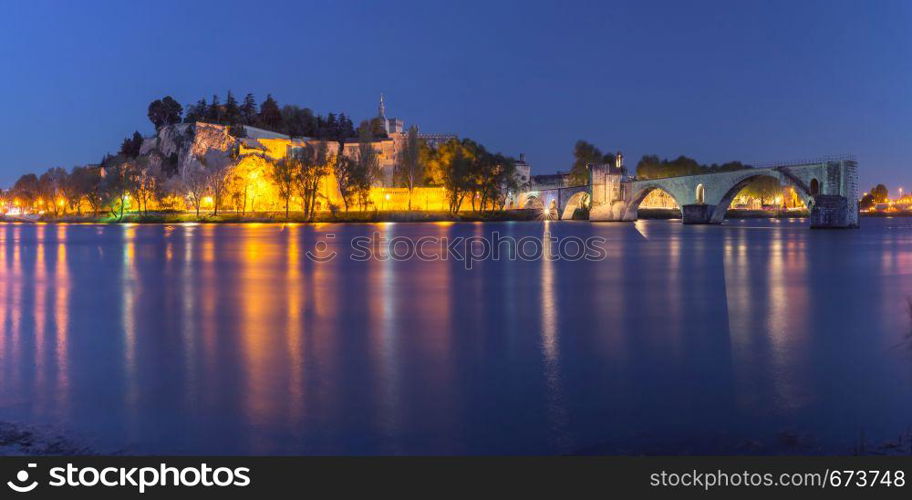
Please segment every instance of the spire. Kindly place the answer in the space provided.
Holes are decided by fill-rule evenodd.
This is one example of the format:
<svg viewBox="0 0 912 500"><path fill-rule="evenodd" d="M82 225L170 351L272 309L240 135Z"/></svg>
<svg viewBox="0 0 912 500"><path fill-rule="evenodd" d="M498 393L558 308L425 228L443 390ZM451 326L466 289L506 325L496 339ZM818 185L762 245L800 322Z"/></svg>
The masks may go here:
<svg viewBox="0 0 912 500"><path fill-rule="evenodd" d="M386 118L385 113L385 109L384 100L382 92L380 94L378 111L379 115L378 116L385 119Z"/></svg>

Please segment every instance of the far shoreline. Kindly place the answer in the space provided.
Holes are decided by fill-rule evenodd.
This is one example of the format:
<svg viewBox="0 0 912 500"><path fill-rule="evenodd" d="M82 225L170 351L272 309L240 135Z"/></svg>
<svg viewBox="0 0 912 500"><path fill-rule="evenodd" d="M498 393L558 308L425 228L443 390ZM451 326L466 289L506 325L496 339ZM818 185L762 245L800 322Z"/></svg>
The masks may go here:
<svg viewBox="0 0 912 500"><path fill-rule="evenodd" d="M278 224L291 223L308 224L379 223L531 222L545 220L540 210L530 209L487 212L462 212L455 214L443 211L390 211L333 213L319 213L315 218L305 218L302 214L293 212L286 218L284 213L268 212L241 215L236 213L218 214L197 214L184 212L151 212L147 214L128 213L119 218L109 215L72 215L55 217L43 215L35 218L0 216L0 222L7 223L40 224L184 224L188 223L209 224ZM808 217L807 211L798 211L730 210L725 218L730 219L803 219ZM640 209L638 220L673 220L681 218L678 209ZM873 218L912 217L912 212L881 213L877 212L860 212L859 216ZM578 218L562 220L584 222L589 219Z"/></svg>

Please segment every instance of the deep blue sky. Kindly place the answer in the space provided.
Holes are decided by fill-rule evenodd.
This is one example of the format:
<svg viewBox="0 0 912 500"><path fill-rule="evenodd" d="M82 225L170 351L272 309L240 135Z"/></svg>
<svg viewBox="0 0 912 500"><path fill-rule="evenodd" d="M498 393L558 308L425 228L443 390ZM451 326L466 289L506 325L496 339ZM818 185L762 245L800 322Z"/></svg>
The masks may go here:
<svg viewBox="0 0 912 500"><path fill-rule="evenodd" d="M6 2L0 26L0 54L5 67L0 83L4 114L0 126L3 149L0 184L8 185L23 172L95 162L135 129L152 133L145 111L150 100L170 94L184 104L230 89L238 96L252 90L260 101L269 91L282 103L305 105L321 113L344 110L358 120L374 114L378 93L386 94L389 114L419 125L424 132L450 132L476 139L493 150L515 155L524 151L538 174L568 168L573 142L582 137L607 150L621 149L632 166L642 154L689 155L704 163L738 160L761 162L854 152L860 161L863 191L876 181L912 190L912 2L902 1L534 2L471 1L363 2L110 1L52 2Z"/></svg>

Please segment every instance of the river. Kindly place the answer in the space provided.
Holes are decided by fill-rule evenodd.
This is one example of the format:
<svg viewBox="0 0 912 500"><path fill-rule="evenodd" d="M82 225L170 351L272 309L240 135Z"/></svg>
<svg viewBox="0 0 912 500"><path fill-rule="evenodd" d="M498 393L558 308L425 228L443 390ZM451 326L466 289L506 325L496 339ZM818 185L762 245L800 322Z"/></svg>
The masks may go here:
<svg viewBox="0 0 912 500"><path fill-rule="evenodd" d="M156 454L432 454L851 453L862 435L872 446L902 434L912 423L912 349L905 341L911 330L908 298L912 296L912 218L864 219L860 230L810 231L805 220L740 220L720 226L682 226L677 220L595 224L576 222L270 225L103 225L3 224L0 233L0 421L64 435L99 453ZM488 259L468 265L456 259L352 259L352 238L379 234L386 237L492 237L494 232L509 237L601 238L604 252L598 259ZM338 254L323 263L306 257L308 250Z"/></svg>

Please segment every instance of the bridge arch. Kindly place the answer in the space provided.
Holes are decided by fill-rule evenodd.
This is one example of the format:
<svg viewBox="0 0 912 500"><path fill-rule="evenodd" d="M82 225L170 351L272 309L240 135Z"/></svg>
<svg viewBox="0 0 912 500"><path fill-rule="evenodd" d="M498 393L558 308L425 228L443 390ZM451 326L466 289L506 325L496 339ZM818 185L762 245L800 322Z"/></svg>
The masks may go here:
<svg viewBox="0 0 912 500"><path fill-rule="evenodd" d="M813 204L813 195L808 187L790 175L774 170L768 170L749 174L741 178L731 187L727 190L725 194L715 206L711 219L711 223L720 223L724 220L731 203L737 194L752 181L760 177L768 177L776 179L781 185L784 184L792 185L798 195L810 211Z"/></svg>
<svg viewBox="0 0 912 500"><path fill-rule="evenodd" d="M561 220L570 220L577 209L590 207L589 205L591 198L588 191L579 191L571 196L567 201L565 206L561 212Z"/></svg>
<svg viewBox="0 0 912 500"><path fill-rule="evenodd" d="M650 183L642 187L634 193L625 207L622 215L624 220L635 220L637 217L637 211L641 203L649 194L655 190L659 190L664 192L674 200L683 218L683 203L674 193L660 185Z"/></svg>

